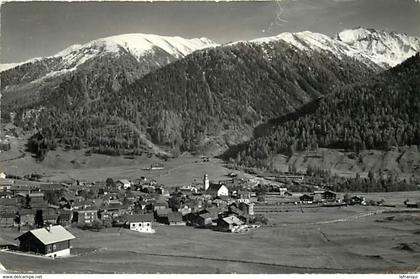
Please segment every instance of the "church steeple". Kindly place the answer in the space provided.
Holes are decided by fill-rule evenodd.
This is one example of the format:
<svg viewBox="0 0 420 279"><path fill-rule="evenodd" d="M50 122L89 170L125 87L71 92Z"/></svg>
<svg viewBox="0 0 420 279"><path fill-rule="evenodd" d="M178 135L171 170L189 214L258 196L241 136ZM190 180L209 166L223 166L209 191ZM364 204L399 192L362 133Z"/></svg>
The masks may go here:
<svg viewBox="0 0 420 279"><path fill-rule="evenodd" d="M207 174L205 174L203 179L203 183L204 191L207 191L209 187L210 184L209 179Z"/></svg>

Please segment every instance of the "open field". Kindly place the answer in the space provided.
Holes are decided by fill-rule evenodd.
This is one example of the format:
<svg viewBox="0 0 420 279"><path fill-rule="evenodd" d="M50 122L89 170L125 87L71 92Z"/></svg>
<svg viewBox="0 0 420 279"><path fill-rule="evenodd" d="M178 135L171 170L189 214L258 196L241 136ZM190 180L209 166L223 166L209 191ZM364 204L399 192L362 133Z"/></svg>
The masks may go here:
<svg viewBox="0 0 420 279"><path fill-rule="evenodd" d="M148 158L146 155L129 157L125 156L110 156L99 154L94 154L86 156L84 150L72 150L68 151L60 150L48 152L44 161L38 162L34 159L30 153L26 152L22 149L23 141L15 141L10 151L0 153L0 170L11 174L23 176L23 175L34 173L43 174L43 181L68 181L72 180L91 181L105 181L107 177L134 179L144 176L155 179L159 182L169 186L176 185L190 184L196 179L201 182L204 173L208 173L210 178L216 180L225 179L229 170L224 167L222 161L217 159L213 159L209 162L203 162L199 157L195 157L188 154L182 155L178 158L165 161L155 157ZM146 170L151 164L156 162L163 163L166 168L163 170Z"/></svg>
<svg viewBox="0 0 420 279"><path fill-rule="evenodd" d="M73 252L79 254L70 258L51 260L0 252L0 262L10 271L45 273L215 273L386 273L414 271L420 264L420 212L402 213L380 213L371 215L367 213L386 208L354 206L340 209L332 208L320 208L307 210L303 213L283 213L269 217L271 225L242 234L232 234L188 227L178 227L159 225L155 226L157 234L147 235L116 228L107 229L97 233L69 228L77 238L73 243ZM19 233L4 229L1 234L6 240L13 240Z"/></svg>
<svg viewBox="0 0 420 279"><path fill-rule="evenodd" d="M33 158L31 153L26 152L24 146L27 141L22 138L16 138L11 141L12 145L10 151L0 153L0 170L10 174L22 176L29 174L35 173L43 175L42 181L62 182L60 181L104 181L109 177L116 179L125 178L132 180L145 176L169 187L173 186L188 185L194 182L201 182L204 174L207 173L210 179L215 181L227 179L227 174L232 171L226 168L224 163L221 159L212 158L209 162L204 162L200 157L185 153L176 158L165 161L154 156L150 158L146 155L140 156L111 156L100 154L85 155L85 150L72 150L64 151L62 148L55 151L49 151L46 157L42 162L38 162ZM153 163L163 163L165 168L162 170L146 170ZM265 180L239 171L235 171L239 177L248 178L253 178L257 180Z"/></svg>
<svg viewBox="0 0 420 279"><path fill-rule="evenodd" d="M44 175L44 181L95 180L104 180L108 177L135 179L144 176L154 178L159 182L169 186L192 183L196 179L201 180L204 173L208 173L211 179L218 180L226 178L225 174L231 171L225 168L221 160L213 159L209 162L204 162L197 156L193 156L187 153L183 154L177 158L164 161L154 156L111 156L99 154L86 155L84 150L70 150L66 151L60 148L55 151L49 151L42 162L37 162L31 153L25 151L27 136L22 136L18 138L10 138L11 150L0 153L0 170L8 173L22 176L26 174L36 173ZM331 170L333 174L345 177L354 177L358 172L362 177L366 177L369 170L392 170L399 174L400 178L420 177L419 152L415 147L407 147L402 152L394 151L385 152L377 151L364 151L357 156L351 153L345 153L335 150L320 148L318 152L300 152L289 158L283 155L279 155L272 161L278 170L287 171L290 164L297 168L296 169L304 172L308 166L318 166ZM156 170L152 171L144 170L157 162L165 164L165 170ZM242 173L242 176L248 178L253 176Z"/></svg>

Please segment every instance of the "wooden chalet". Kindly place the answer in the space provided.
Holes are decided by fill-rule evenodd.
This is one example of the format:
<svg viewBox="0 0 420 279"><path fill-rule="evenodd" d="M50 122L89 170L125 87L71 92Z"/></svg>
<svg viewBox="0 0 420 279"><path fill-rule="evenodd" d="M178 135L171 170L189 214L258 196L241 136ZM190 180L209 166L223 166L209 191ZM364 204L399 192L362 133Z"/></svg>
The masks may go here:
<svg viewBox="0 0 420 279"><path fill-rule="evenodd" d="M313 195L303 194L303 195L299 197L299 200L304 203L312 203L314 201L314 197Z"/></svg>
<svg viewBox="0 0 420 279"><path fill-rule="evenodd" d="M218 230L228 232L234 232L235 230L236 229L241 226L244 225L244 222L234 215L232 215L227 217L221 218L219 219L217 225Z"/></svg>
<svg viewBox="0 0 420 279"><path fill-rule="evenodd" d="M44 255L50 257L62 257L69 256L71 247L70 241L75 238L71 233L59 225L55 226L51 225L45 228L35 229L27 232L18 237L20 250Z"/></svg>
<svg viewBox="0 0 420 279"><path fill-rule="evenodd" d="M186 225L186 223L183 219L182 213L180 212L170 212L168 215L168 224L171 225Z"/></svg>

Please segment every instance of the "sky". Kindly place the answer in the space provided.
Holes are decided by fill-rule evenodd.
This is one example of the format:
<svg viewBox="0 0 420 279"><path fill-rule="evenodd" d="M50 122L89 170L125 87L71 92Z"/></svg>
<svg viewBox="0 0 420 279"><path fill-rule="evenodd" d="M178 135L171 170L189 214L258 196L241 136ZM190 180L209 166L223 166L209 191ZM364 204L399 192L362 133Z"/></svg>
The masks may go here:
<svg viewBox="0 0 420 279"><path fill-rule="evenodd" d="M187 38L200 37L207 37L219 43L251 39L276 35L283 32L311 31L332 35L346 29L360 26L390 31L403 32L420 38L420 3L416 0L283 0L279 1L211 2L100 2L5 2L1 7L0 63L12 63L24 61L31 58L52 55L71 45L85 43L98 38L127 33L149 33L161 35L175 35Z"/></svg>

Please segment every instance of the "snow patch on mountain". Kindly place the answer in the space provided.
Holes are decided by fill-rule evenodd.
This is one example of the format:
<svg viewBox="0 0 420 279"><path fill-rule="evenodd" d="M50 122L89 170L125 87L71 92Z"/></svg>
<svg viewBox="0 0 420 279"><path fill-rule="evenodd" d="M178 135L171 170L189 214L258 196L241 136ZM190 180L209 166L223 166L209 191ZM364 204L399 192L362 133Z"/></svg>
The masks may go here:
<svg viewBox="0 0 420 279"><path fill-rule="evenodd" d="M98 39L83 45L74 45L54 55L54 57L61 57L67 69L76 67L95 57L107 54L113 54L118 55L125 52L131 53L138 61L145 55L152 52L156 49L162 49L170 55L178 59L183 57L193 52L193 51L205 48L217 46L216 43L206 38L187 39L180 37L176 37L162 36L150 34L124 34Z"/></svg>
<svg viewBox="0 0 420 279"><path fill-rule="evenodd" d="M49 73L48 77L59 75L66 72L75 70L79 66L93 58L109 54L118 55L128 52L140 61L143 56L149 53L153 53L156 49L160 49L177 59L181 58L197 50L205 48L218 46L217 44L209 39L203 38L186 39L178 36L174 37L148 34L125 34L98 39L82 45L78 44L73 45L61 51L54 55L46 58L61 58L60 69ZM33 63L44 58L35 58L19 64ZM14 68L11 64L7 69Z"/></svg>
<svg viewBox="0 0 420 279"><path fill-rule="evenodd" d="M275 36L255 39L250 41L251 43L264 44L281 40L297 48L302 51L327 51L340 58L344 56L352 57L366 64L374 64L384 68L394 67L420 51L420 39L416 37L412 37L405 34L392 32L379 31L371 29L358 28L343 31L333 37L307 31L294 33L286 32Z"/></svg>
<svg viewBox="0 0 420 279"><path fill-rule="evenodd" d="M95 41L91 44L102 44L111 52L118 52L122 47L137 58L141 58L144 54L153 50L153 48L159 48L165 51L175 57L180 58L189 54L193 51L209 47L216 46L216 43L206 38L186 39L177 36L175 37L161 36L149 34L126 34L122 35L114 36Z"/></svg>
<svg viewBox="0 0 420 279"><path fill-rule="evenodd" d="M23 64L21 63L4 63L0 64L0 72L5 71L9 69L11 69L17 67L17 66ZM24 61L23 63L25 63Z"/></svg>
<svg viewBox="0 0 420 279"><path fill-rule="evenodd" d="M353 57L367 64L371 64L370 58L366 53L359 49L353 48L346 44L323 34L310 32L311 31L305 31L303 32L292 33L288 32L282 33L276 36L255 39L250 41L252 43L262 44L266 44L272 42L281 40L297 48L302 51L326 51L331 53L341 59L344 56L348 56Z"/></svg>
<svg viewBox="0 0 420 279"><path fill-rule="evenodd" d="M336 35L336 39L356 49L358 49L368 53L371 58L376 64L386 67L393 67L401 63L415 54L420 51L420 38L409 36L407 34L381 31L371 29L359 28L355 29L345 30Z"/></svg>

